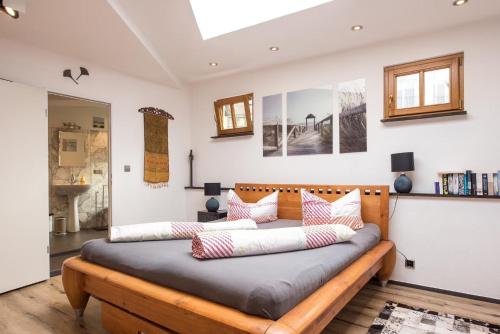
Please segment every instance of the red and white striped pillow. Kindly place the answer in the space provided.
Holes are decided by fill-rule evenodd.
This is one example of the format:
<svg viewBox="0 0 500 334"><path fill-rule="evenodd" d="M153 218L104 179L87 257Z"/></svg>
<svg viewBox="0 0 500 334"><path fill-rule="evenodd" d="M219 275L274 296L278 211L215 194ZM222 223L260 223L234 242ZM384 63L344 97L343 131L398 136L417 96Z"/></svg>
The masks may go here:
<svg viewBox="0 0 500 334"><path fill-rule="evenodd" d="M270 229L251 230L241 231L243 230L201 232L194 235L192 242L192 254L194 258L205 259L244 256L267 254L303 250L328 246L337 243L348 241L357 233L350 228L341 224L325 224L327 225L307 226Z"/></svg>
<svg viewBox="0 0 500 334"><path fill-rule="evenodd" d="M232 189L228 193L228 199L227 203L228 209L227 220L232 221L242 219L251 219L258 223L267 223L278 219L277 215L278 203L278 192L275 192L261 199L256 203L244 203L241 199Z"/></svg>
<svg viewBox="0 0 500 334"><path fill-rule="evenodd" d="M359 188L350 192L336 201L330 203L325 200L302 189L301 191L302 199L303 221L303 225L337 224L342 224L350 227L355 230L365 227L364 226L361 215L361 200Z"/></svg>

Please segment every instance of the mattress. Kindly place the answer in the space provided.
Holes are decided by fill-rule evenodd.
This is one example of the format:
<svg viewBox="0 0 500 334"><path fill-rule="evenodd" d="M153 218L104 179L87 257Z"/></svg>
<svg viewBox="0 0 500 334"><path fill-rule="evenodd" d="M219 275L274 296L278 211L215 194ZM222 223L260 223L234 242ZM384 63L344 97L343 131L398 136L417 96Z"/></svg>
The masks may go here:
<svg viewBox="0 0 500 334"><path fill-rule="evenodd" d="M174 240L119 243L111 243L104 239L90 240L83 245L81 255L84 260L164 286L185 292L221 304L234 308L246 313L274 320L279 318L378 243L380 239L380 231L378 225L366 224L349 242L314 249L274 254L244 257L206 260L198 260L191 256L191 240ZM259 229L301 226L301 221L279 220L271 223L259 224Z"/></svg>

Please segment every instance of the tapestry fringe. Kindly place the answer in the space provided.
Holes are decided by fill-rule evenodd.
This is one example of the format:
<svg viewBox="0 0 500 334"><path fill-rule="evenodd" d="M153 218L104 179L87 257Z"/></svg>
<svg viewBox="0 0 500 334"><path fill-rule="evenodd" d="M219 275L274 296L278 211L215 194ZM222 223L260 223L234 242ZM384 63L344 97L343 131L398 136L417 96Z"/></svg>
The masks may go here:
<svg viewBox="0 0 500 334"><path fill-rule="evenodd" d="M148 187L155 189L164 188L168 187L168 183L167 182L153 183L145 182Z"/></svg>

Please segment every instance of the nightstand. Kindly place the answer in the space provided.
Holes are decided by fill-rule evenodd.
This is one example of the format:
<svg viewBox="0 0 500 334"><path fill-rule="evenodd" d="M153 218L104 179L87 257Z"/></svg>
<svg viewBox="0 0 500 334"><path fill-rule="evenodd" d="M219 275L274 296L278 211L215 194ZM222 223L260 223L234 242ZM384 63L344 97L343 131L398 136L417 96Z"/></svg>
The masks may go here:
<svg viewBox="0 0 500 334"><path fill-rule="evenodd" d="M225 210L220 210L216 212L200 211L198 211L198 222L207 222L216 220L227 217L227 211Z"/></svg>

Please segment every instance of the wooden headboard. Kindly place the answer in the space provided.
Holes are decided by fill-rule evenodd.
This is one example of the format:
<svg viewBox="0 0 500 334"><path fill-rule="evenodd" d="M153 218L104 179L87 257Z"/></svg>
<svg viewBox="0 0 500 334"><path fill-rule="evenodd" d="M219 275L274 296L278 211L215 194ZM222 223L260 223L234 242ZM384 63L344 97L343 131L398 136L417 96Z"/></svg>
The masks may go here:
<svg viewBox="0 0 500 334"><path fill-rule="evenodd" d="M279 191L278 202L278 218L285 219L302 220L302 214L300 189L305 189L318 196L330 202L332 202L359 187L361 193L362 217L364 222L376 224L380 227L382 240L388 240L388 235L389 229L388 222L389 200L389 186L365 185L318 185L296 184L265 184L243 183L237 183L235 186L235 191L242 200L246 202L255 202L275 191Z"/></svg>

